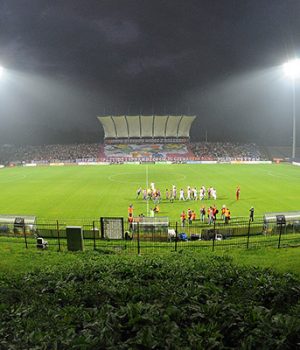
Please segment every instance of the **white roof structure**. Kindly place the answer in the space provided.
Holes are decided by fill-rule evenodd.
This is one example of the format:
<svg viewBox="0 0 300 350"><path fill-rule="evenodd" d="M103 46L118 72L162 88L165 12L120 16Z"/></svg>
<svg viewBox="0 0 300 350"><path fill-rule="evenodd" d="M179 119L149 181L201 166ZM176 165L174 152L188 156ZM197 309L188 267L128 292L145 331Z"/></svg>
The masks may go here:
<svg viewBox="0 0 300 350"><path fill-rule="evenodd" d="M174 116L167 115L161 116L154 115L150 116L129 116L124 115L120 116L98 116L98 119L101 123L103 127L105 135L105 139L130 138L189 138L189 136L191 125L196 116L186 116L188 115Z"/></svg>

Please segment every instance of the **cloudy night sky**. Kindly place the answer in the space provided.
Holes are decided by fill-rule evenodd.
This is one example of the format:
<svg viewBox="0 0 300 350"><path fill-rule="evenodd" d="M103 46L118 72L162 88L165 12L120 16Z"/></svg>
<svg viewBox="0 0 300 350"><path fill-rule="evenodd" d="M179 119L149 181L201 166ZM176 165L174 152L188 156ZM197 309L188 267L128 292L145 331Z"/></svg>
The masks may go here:
<svg viewBox="0 0 300 350"><path fill-rule="evenodd" d="M67 0L0 0L0 62L5 68L0 80L0 144L43 144L54 143L99 142L103 140L103 131L96 115L146 115L185 114L198 116L191 128L191 140L204 140L207 131L208 141L254 142L271 145L290 145L292 136L293 90L291 81L284 76L281 65L287 60L300 55L300 0ZM296 107L298 123L298 139L300 143L300 80L296 84Z"/></svg>

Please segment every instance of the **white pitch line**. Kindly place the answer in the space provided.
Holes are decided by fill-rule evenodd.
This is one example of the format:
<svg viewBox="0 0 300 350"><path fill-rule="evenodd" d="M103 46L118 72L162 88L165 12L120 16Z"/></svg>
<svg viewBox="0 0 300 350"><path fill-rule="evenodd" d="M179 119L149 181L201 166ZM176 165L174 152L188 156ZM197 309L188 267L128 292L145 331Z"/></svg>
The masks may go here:
<svg viewBox="0 0 300 350"><path fill-rule="evenodd" d="M119 173L108 176L107 179L110 181L123 184L123 183L128 184L128 181L122 181L114 179L116 177L126 175L137 175L137 173L131 173L128 172L124 173ZM176 181L182 181L186 180L187 176L183 174L175 173L170 174L176 178ZM131 184L141 184L141 181L130 181ZM142 173L140 174L141 178L146 175L143 173L142 175ZM163 181L161 182L167 182L167 180ZM147 187L148 189L148 185L146 182ZM145 166L148 167L148 165ZM174 180L173 182L175 182Z"/></svg>
<svg viewBox="0 0 300 350"><path fill-rule="evenodd" d="M279 174L275 174L271 172L267 172L267 175L274 177L281 178L297 178L298 180L298 177L296 176L287 175Z"/></svg>
<svg viewBox="0 0 300 350"><path fill-rule="evenodd" d="M128 184L128 180L125 181L115 180L114 177L126 175L134 175L132 174L136 175L136 173L131 173L127 172L125 173L120 173L111 175L107 177L108 180L114 182L124 184L122 183ZM140 182L136 182L130 181L130 183L136 184L140 184ZM141 178L143 174L141 172Z"/></svg>
<svg viewBox="0 0 300 350"><path fill-rule="evenodd" d="M23 180L23 179L27 178L27 175L23 174L24 175L14 175L9 177L11 178L4 180L6 181L1 181L1 176L0 179L0 183L9 183L14 182L19 180Z"/></svg>
<svg viewBox="0 0 300 350"><path fill-rule="evenodd" d="M148 191L149 180L148 175L148 164L146 164L146 191ZM150 216L149 209L149 200L147 195L147 201L146 199L147 205L147 216Z"/></svg>

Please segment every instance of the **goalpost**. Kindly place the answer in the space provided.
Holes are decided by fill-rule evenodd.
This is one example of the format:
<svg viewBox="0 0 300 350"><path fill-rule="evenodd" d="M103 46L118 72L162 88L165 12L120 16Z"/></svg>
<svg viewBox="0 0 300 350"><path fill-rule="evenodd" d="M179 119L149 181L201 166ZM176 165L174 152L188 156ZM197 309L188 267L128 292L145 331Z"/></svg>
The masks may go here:
<svg viewBox="0 0 300 350"><path fill-rule="evenodd" d="M168 237L169 217L135 217L133 224L133 235L140 234L139 238L142 240L155 241L168 241Z"/></svg>

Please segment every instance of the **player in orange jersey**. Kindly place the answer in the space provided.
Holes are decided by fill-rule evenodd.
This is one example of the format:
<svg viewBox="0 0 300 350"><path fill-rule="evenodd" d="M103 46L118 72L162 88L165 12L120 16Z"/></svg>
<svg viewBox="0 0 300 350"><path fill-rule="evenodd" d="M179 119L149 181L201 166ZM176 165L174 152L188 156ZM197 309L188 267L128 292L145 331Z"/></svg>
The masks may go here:
<svg viewBox="0 0 300 350"><path fill-rule="evenodd" d="M185 211L182 211L181 216L180 214L181 220L181 224L183 228L185 225L186 218L186 214Z"/></svg>
<svg viewBox="0 0 300 350"><path fill-rule="evenodd" d="M128 208L128 216L133 216L133 209L134 209L132 204L130 204Z"/></svg>

